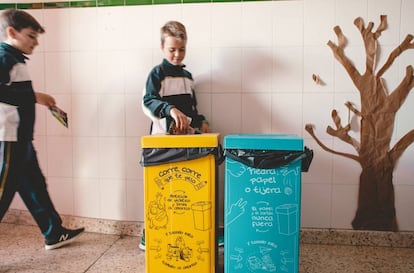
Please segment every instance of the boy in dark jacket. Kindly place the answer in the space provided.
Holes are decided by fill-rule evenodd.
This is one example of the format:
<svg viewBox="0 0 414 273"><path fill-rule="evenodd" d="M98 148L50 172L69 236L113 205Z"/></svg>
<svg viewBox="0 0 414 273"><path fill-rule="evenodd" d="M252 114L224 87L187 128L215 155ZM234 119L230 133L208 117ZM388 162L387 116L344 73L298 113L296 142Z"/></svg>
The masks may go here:
<svg viewBox="0 0 414 273"><path fill-rule="evenodd" d="M168 21L161 29L161 48L165 57L161 63L153 68L148 76L143 98L143 109L145 114L152 119L151 134L167 133L182 134L190 134L195 132L202 133L208 133L210 130L208 122L203 115L200 115L197 110L197 103L193 85L193 79L191 73L185 69L183 62L186 52L187 35L184 25L176 21Z"/></svg>

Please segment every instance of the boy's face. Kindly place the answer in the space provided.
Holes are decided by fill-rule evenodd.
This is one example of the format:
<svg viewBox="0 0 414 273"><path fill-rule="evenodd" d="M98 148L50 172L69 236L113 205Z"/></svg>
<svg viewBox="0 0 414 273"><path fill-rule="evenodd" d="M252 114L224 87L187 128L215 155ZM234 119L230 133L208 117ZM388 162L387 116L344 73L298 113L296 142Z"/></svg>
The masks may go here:
<svg viewBox="0 0 414 273"><path fill-rule="evenodd" d="M183 60L184 60L186 51L186 41L169 36L168 36L164 38L164 43L165 44L161 45L161 48L164 53L165 57L171 64L176 65L181 65Z"/></svg>
<svg viewBox="0 0 414 273"><path fill-rule="evenodd" d="M39 44L38 41L38 32L31 28L24 28L19 31L11 27L10 26L7 33L8 37L5 42L9 44L19 50L28 55L32 54L33 51L35 47Z"/></svg>

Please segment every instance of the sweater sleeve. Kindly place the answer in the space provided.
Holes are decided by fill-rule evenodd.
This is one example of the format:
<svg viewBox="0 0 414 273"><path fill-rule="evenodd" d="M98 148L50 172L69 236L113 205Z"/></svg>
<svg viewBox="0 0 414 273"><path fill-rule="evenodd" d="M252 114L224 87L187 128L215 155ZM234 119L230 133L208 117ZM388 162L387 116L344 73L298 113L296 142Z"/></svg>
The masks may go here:
<svg viewBox="0 0 414 273"><path fill-rule="evenodd" d="M156 67L150 73L147 80L144 92L143 101L144 112L148 115L151 115L151 117L162 118L170 116L170 110L175 106L170 104L167 102L162 100L160 95L161 83L164 76L161 73L160 69Z"/></svg>

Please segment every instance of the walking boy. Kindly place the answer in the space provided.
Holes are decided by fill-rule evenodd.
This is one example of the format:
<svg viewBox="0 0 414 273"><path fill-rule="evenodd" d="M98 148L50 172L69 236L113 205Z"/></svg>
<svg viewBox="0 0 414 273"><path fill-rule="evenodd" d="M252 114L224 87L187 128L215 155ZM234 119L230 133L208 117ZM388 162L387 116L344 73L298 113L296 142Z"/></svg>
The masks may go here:
<svg viewBox="0 0 414 273"><path fill-rule="evenodd" d="M0 221L2 220L11 203L16 192L18 192L40 229L45 239L45 249L54 249L70 243L78 237L84 230L84 228L72 230L62 227L62 221L49 196L45 179L39 166L36 154L32 142L35 117L35 102L50 107L56 105L53 97L43 93L34 92L26 64L26 55L30 55L38 44L38 35L46 32L41 25L29 14L21 10L13 9L6 9L0 13L0 72Z"/></svg>

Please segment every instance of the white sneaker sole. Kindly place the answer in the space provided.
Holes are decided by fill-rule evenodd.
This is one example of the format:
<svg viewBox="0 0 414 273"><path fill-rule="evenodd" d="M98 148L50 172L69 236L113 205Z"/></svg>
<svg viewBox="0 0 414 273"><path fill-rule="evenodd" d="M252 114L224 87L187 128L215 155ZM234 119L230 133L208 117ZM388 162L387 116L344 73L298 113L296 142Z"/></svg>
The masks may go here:
<svg viewBox="0 0 414 273"><path fill-rule="evenodd" d="M81 232L75 236L68 240L62 241L58 243L51 245L45 245L45 249L48 250L52 250L58 248L59 248L66 245L71 243L77 239L81 234L83 234L84 231Z"/></svg>

